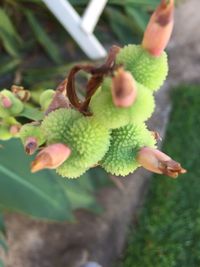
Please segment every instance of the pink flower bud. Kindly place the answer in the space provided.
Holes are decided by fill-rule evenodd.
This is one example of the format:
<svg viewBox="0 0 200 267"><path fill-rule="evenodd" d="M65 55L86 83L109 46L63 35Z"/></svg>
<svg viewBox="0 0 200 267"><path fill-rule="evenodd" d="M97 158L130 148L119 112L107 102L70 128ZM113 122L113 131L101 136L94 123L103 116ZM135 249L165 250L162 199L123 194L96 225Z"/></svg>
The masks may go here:
<svg viewBox="0 0 200 267"><path fill-rule="evenodd" d="M59 143L56 144L53 144L46 147L39 152L36 157L31 166L31 170L33 173L46 168L49 169L54 169L61 165L70 155L71 153L70 147L69 149L66 145Z"/></svg>
<svg viewBox="0 0 200 267"><path fill-rule="evenodd" d="M5 109L9 109L12 105L12 101L9 99L10 98L1 94L0 97L0 99L2 107L7 108Z"/></svg>
<svg viewBox="0 0 200 267"><path fill-rule="evenodd" d="M161 2L151 17L146 29L142 43L143 48L147 50L151 55L156 56L160 56L166 47L169 41L173 29L174 21L173 15L174 13L174 0L161 0Z"/></svg>
<svg viewBox="0 0 200 267"><path fill-rule="evenodd" d="M34 154L38 147L38 143L36 138L34 137L28 137L26 140L25 144L24 148L25 146L25 150L28 155L30 155Z"/></svg>
<svg viewBox="0 0 200 267"><path fill-rule="evenodd" d="M173 178L177 178L179 174L187 173L186 172L186 170L182 168L180 164L177 162L173 160L167 155L160 151L159 150L147 147L144 147L138 152L137 157L137 161L145 168L150 171L161 174L164 174Z"/></svg>
<svg viewBox="0 0 200 267"><path fill-rule="evenodd" d="M137 95L136 83L132 76L130 72L126 71L122 68L121 68L119 69L118 69L112 81L112 95L115 106L120 107L128 107L132 105L136 99Z"/></svg>
<svg viewBox="0 0 200 267"><path fill-rule="evenodd" d="M19 124L14 124L16 125L12 125L10 128L10 133L14 136L16 136L19 132L21 128L21 125Z"/></svg>

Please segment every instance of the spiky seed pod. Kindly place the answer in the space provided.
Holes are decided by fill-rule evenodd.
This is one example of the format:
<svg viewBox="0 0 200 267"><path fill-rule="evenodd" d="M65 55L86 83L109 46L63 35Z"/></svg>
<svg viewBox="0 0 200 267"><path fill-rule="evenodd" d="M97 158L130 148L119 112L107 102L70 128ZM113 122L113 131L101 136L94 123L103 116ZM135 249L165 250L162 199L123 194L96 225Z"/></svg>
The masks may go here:
<svg viewBox="0 0 200 267"><path fill-rule="evenodd" d="M4 106L2 101L0 101L0 117L3 118L11 116L15 116L20 114L24 107L23 103L11 92L8 90L5 89L1 91L0 95L0 99L5 97L8 101L9 99L11 104L7 107Z"/></svg>
<svg viewBox="0 0 200 267"><path fill-rule="evenodd" d="M133 104L129 107L125 108L120 107L116 107L113 102L111 90L111 82L109 78L98 90L93 97L90 104L90 109L93 114L95 119L100 123L109 129L113 129L121 127L131 122L137 123L146 121L152 114L154 110L155 105L153 96L151 91L146 88L140 84L136 83L137 91L137 96Z"/></svg>
<svg viewBox="0 0 200 267"><path fill-rule="evenodd" d="M65 143L64 137L65 139L65 133L69 131L72 126L77 119L83 117L80 113L75 110L71 109L66 109L63 108L50 112L44 119L41 125L43 133L44 133L47 139L49 145L50 144L56 143L64 141Z"/></svg>
<svg viewBox="0 0 200 267"><path fill-rule="evenodd" d="M108 130L98 122L92 118L83 116L79 113L73 110L69 109L58 109L58 110L51 112L44 120L42 124L42 128L46 135L48 143L53 144L51 143L61 142L67 145L71 150L71 155L62 165L57 168L57 171L61 176L71 178L76 178L78 177L95 164L102 158L108 149L109 145L109 141L110 135Z"/></svg>
<svg viewBox="0 0 200 267"><path fill-rule="evenodd" d="M47 110L49 106L52 101L53 98L55 94L55 91L51 89L47 89L49 90L45 90L40 96L40 99L39 100L42 110Z"/></svg>
<svg viewBox="0 0 200 267"><path fill-rule="evenodd" d="M167 55L164 51L160 56L156 57L149 54L142 46L138 45L128 45L121 49L116 59L116 64L122 64L126 70L130 71L137 82L142 84L148 88L154 91L158 90L164 82L166 78L168 73L168 68Z"/></svg>
<svg viewBox="0 0 200 267"><path fill-rule="evenodd" d="M40 145L42 145L46 140L45 136L42 131L40 125L32 123L23 125L20 130L19 135L21 139L24 146L26 152L30 155L34 153Z"/></svg>
<svg viewBox="0 0 200 267"><path fill-rule="evenodd" d="M125 126L117 129L112 130L111 137L110 146L108 151L100 163L104 169L114 175L118 175L125 176L131 173L141 165L136 161L136 156L139 149L145 145L147 145L150 147L154 147L156 142L150 131L149 132L144 124L129 124Z"/></svg>

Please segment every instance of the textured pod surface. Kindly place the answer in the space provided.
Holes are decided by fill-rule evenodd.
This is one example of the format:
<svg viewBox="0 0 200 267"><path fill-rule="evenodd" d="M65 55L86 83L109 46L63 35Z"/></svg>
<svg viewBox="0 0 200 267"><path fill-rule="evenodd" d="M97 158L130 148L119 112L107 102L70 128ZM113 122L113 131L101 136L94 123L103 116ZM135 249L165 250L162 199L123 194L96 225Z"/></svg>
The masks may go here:
<svg viewBox="0 0 200 267"><path fill-rule="evenodd" d="M5 117L18 115L23 109L24 107L23 103L15 96L14 95L13 93L8 90L5 89L1 91L1 95L2 95L9 98L11 100L12 104L10 108L6 109L0 105L0 117L4 118Z"/></svg>
<svg viewBox="0 0 200 267"><path fill-rule="evenodd" d="M64 177L74 178L78 177L95 164L100 161L107 151L109 147L110 132L107 129L92 118L88 117L84 117L79 113L73 110L67 109L60 109L50 113L45 119L42 125L44 131L48 140L48 143L53 143L60 142L65 144L70 147L71 151L71 155L61 166L57 168L57 172Z"/></svg>
<svg viewBox="0 0 200 267"><path fill-rule="evenodd" d="M21 139L23 144L25 145L27 138L32 137L34 137L37 141L38 146L42 145L46 140L46 139L42 130L41 129L40 125L28 124L26 124L21 127L19 135Z"/></svg>
<svg viewBox="0 0 200 267"><path fill-rule="evenodd" d="M128 45L121 49L116 59L116 64L123 64L126 70L130 71L134 77L136 81L142 84L148 88L154 91L159 89L162 85L167 77L168 71L168 66L167 55L164 51L159 58L151 55L139 45Z"/></svg>
<svg viewBox="0 0 200 267"><path fill-rule="evenodd" d="M147 130L145 124L129 124L125 126L118 129L114 129L111 134L111 141L109 149L105 156L101 162L102 167L107 171L114 175L118 175L125 176L133 172L136 168L140 166L135 159L137 153L140 148L146 146L151 147L155 147L156 142L151 132Z"/></svg>
<svg viewBox="0 0 200 267"><path fill-rule="evenodd" d="M137 83L137 96L135 101L132 106L126 108L124 107L116 107L113 102L110 84L107 80L98 90L91 100L90 107L92 112L97 120L103 125L108 128L113 129L121 127L131 122L138 123L146 121L152 115L155 106L154 99L152 92L140 84Z"/></svg>

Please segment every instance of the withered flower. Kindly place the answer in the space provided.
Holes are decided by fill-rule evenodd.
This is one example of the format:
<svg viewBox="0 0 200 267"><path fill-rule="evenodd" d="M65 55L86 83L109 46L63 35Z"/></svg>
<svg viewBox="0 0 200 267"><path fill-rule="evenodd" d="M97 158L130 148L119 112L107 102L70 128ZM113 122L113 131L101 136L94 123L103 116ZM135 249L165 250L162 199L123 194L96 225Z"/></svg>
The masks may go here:
<svg viewBox="0 0 200 267"><path fill-rule="evenodd" d="M186 173L186 170L182 168L182 166L177 162L172 159L167 155L160 151L159 150L147 147L144 147L138 152L137 157L137 161L146 169L152 172L160 174L164 174L173 178L177 178L179 174L183 174Z"/></svg>

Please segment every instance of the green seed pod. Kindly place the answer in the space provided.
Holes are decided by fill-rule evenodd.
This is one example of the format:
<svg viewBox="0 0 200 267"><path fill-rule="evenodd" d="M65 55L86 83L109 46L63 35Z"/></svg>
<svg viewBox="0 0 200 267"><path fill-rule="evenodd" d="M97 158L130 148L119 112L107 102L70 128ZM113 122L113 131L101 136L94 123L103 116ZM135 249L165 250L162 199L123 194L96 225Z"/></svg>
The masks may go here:
<svg viewBox="0 0 200 267"><path fill-rule="evenodd" d="M52 101L54 94L55 96L55 91L51 89L47 89L49 90L45 90L40 96L40 99L39 100L42 110L47 110L49 106Z"/></svg>
<svg viewBox="0 0 200 267"><path fill-rule="evenodd" d="M1 91L1 96L6 97L10 100L11 104L11 106L6 108L1 104L0 107L0 117L3 118L10 116L14 116L19 115L22 110L23 110L24 106L22 102L11 92L8 90L5 89Z"/></svg>
<svg viewBox="0 0 200 267"><path fill-rule="evenodd" d="M43 144L46 140L45 136L42 130L41 131L41 127L42 126L30 123L28 124L23 125L20 131L19 135L22 141L23 145L26 145L27 139L30 138L30 137L35 139L37 143L37 146L39 146Z"/></svg>
<svg viewBox="0 0 200 267"><path fill-rule="evenodd" d="M94 96L92 97L90 105L91 112L93 113L95 119L99 121L101 124L110 129L113 129L121 127L131 122L137 123L146 121L152 115L155 106L154 99L152 92L140 84L137 83L137 96L135 101L132 106L128 107L116 107L113 102L111 91L111 84L108 80L103 83L102 87L98 89Z"/></svg>
<svg viewBox="0 0 200 267"><path fill-rule="evenodd" d="M104 169L114 175L118 175L125 176L137 169L140 165L138 163L135 158L136 158L137 153L140 148L146 146L150 147L154 147L156 142L151 132L147 130L145 124L129 124L125 126L117 129L112 130L111 137L110 146L108 151L100 163Z"/></svg>
<svg viewBox="0 0 200 267"><path fill-rule="evenodd" d="M81 113L80 113L75 110L71 109L65 109L63 108L50 112L44 119L41 126L44 133L47 139L49 145L50 144L62 142L60 143L65 142L64 137L65 139L65 133L69 131L72 126L77 119L82 117Z"/></svg>
<svg viewBox="0 0 200 267"><path fill-rule="evenodd" d="M84 172L95 164L102 159L108 149L109 145L109 141L110 135L108 130L90 117L84 117L79 113L73 110L69 109L60 109L50 113L44 120L42 124L42 128L45 133L49 143L57 143L59 142L67 145L71 150L71 155L61 166L57 168L57 171L61 176L71 178L77 178Z"/></svg>
<svg viewBox="0 0 200 267"><path fill-rule="evenodd" d="M168 68L167 55L164 51L159 58L151 55L139 45L129 45L121 49L116 59L116 64L123 64L124 68L132 73L136 81L142 84L148 88L154 91L158 90L165 80L168 73Z"/></svg>

